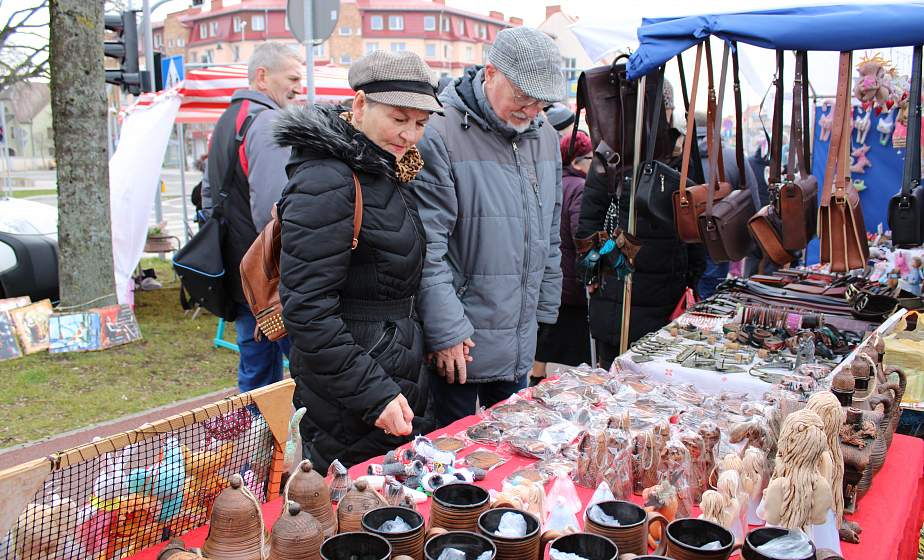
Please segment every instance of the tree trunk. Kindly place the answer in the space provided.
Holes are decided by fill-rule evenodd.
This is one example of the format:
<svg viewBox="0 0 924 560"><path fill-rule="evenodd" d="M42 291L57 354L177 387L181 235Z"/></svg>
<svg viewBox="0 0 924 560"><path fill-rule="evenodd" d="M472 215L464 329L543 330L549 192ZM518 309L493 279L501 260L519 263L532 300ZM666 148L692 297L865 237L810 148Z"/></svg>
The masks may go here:
<svg viewBox="0 0 924 560"><path fill-rule="evenodd" d="M52 0L50 4L50 40L51 96L58 190L58 228L60 299L62 306L76 309L102 306L116 303L111 233L110 204L107 147L107 112L103 58L104 16L101 2L82 0Z"/></svg>

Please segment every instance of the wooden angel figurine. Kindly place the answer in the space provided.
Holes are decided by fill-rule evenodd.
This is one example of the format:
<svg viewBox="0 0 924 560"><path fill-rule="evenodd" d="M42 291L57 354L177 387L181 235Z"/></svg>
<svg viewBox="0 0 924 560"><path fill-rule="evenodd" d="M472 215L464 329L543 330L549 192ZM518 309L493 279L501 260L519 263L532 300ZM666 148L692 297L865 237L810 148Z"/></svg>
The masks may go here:
<svg viewBox="0 0 924 560"><path fill-rule="evenodd" d="M838 538L853 543L859 542L860 525L843 520L844 508L843 481L844 475L844 461L839 436L840 428L846 420L846 412L835 395L829 391L816 392L808 401L806 408L816 413L823 422L828 448L823 454L819 469L821 473L831 484L833 505L825 525L829 530L833 526L835 536L833 540L837 543ZM818 546L837 550L840 546L836 548L827 542ZM814 533L818 535L818 529Z"/></svg>
<svg viewBox="0 0 924 560"><path fill-rule="evenodd" d="M736 542L743 542L745 531L741 518L742 504L740 499L742 495L740 491L740 479L738 471L734 469L727 469L719 474L717 485L717 492L722 495L725 505L725 510L730 523L724 526L734 535Z"/></svg>
<svg viewBox="0 0 924 560"><path fill-rule="evenodd" d="M677 516L681 518L689 517L692 513L693 502L692 491L688 477L691 466L690 456L685 446L677 439L669 441L665 446L661 456L661 470L660 474L661 480L667 480L675 489L678 503Z"/></svg>
<svg viewBox="0 0 924 560"><path fill-rule="evenodd" d="M708 490L703 493L700 505L701 515L697 518L707 520L726 528L731 528L733 521L733 513L728 506L724 496L716 490Z"/></svg>
<svg viewBox="0 0 924 560"><path fill-rule="evenodd" d="M748 525L763 525L764 521L756 514L757 508L769 477L766 471L766 457L764 452L758 448L750 447L745 450L745 454L742 460L741 479L743 491L749 495L746 521Z"/></svg>
<svg viewBox="0 0 924 560"><path fill-rule="evenodd" d="M710 420L706 420L701 423L697 431L702 436L704 445L703 466L707 474L711 472L716 462L716 457L717 447L721 437L720 429L716 423Z"/></svg>
<svg viewBox="0 0 924 560"><path fill-rule="evenodd" d="M811 535L812 526L824 523L833 504L831 483L816 469L829 447L823 421L814 411L803 409L790 414L783 423L777 447L776 461L773 475L764 494L764 499L757 513L770 525L791 529L799 529Z"/></svg>

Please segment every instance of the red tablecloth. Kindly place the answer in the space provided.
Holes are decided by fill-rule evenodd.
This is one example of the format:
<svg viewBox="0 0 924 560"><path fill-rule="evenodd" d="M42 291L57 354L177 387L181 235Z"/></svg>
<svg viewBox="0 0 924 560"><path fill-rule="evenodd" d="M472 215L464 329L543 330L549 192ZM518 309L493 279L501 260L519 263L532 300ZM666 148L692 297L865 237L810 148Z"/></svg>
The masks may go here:
<svg viewBox="0 0 924 560"><path fill-rule="evenodd" d="M916 560L924 503L924 440L895 434L883 468L876 476L870 489L860 502L857 514L848 517L863 527L860 544L841 543L846 560ZM486 488L500 488L503 480L508 474L533 462L528 458L513 456L507 462L491 471L480 484ZM430 435L435 437L446 434L454 435L480 420L472 415ZM262 506L267 527L271 527L281 512L281 501L277 499ZM182 536L188 546L201 546L207 535L208 527L201 527ZM380 457L349 469L353 478L366 474L368 464L382 462ZM164 544L131 557L137 560L154 560ZM585 505L589 500L594 490L577 487L578 494ZM419 512L428 517L430 501L418 505ZM463 457L466 452L488 445L476 444L458 454Z"/></svg>

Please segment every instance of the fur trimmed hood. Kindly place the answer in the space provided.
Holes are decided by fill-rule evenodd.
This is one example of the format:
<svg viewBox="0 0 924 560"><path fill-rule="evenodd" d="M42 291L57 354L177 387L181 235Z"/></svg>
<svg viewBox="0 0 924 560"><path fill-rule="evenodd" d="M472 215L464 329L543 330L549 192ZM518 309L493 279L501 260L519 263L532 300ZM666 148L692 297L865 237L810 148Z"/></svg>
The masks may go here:
<svg viewBox="0 0 924 560"><path fill-rule="evenodd" d="M375 144L340 115L341 111L334 107L292 107L280 112L273 127L273 137L278 145L292 147L293 159L333 158L341 161L358 173L395 177L395 157Z"/></svg>

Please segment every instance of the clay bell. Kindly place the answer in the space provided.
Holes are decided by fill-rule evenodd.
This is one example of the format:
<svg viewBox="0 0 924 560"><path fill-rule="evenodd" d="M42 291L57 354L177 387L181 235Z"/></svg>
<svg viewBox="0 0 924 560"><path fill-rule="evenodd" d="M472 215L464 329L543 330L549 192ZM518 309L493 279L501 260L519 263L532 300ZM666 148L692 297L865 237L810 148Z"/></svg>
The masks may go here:
<svg viewBox="0 0 924 560"><path fill-rule="evenodd" d="M320 560L320 548L325 538L321 524L310 514L302 511L298 503L290 501L281 516L273 527L270 539L270 551L267 560Z"/></svg>
<svg viewBox="0 0 924 560"><path fill-rule="evenodd" d="M287 482L287 499L299 504L302 511L311 515L321 524L325 538L337 534L337 520L334 514L329 489L321 474L314 470L311 461L303 460L298 466Z"/></svg>
<svg viewBox="0 0 924 560"><path fill-rule="evenodd" d="M215 499L210 519L208 536L202 548L207 557L225 560L262 560L263 528L262 512L256 499L247 490L239 473L230 478L230 486L222 491Z"/></svg>
<svg viewBox="0 0 924 560"><path fill-rule="evenodd" d="M387 505L385 501L374 489L370 488L366 480L360 480L355 482L353 486L339 502L337 510L337 518L340 533L362 531L361 521L364 514L373 509Z"/></svg>
<svg viewBox="0 0 924 560"><path fill-rule="evenodd" d="M831 387L831 391L838 399L842 406L848 406L852 405L852 401L855 390L855 379L852 373L843 369L832 377Z"/></svg>

